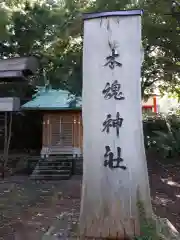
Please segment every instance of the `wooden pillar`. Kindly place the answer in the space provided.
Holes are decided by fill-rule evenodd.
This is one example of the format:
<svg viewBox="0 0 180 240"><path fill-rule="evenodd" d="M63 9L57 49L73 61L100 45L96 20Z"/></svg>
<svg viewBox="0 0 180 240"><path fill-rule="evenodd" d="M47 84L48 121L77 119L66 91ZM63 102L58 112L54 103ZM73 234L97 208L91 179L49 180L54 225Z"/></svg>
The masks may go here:
<svg viewBox="0 0 180 240"><path fill-rule="evenodd" d="M77 116L78 122L78 148L81 149L81 126L80 115L79 112Z"/></svg>
<svg viewBox="0 0 180 240"><path fill-rule="evenodd" d="M157 113L157 97L155 96L153 96L153 102L154 108L154 112Z"/></svg>
<svg viewBox="0 0 180 240"><path fill-rule="evenodd" d="M72 146L74 149L75 145L75 127L74 126L75 116L73 113L72 122Z"/></svg>
<svg viewBox="0 0 180 240"><path fill-rule="evenodd" d="M50 147L52 142L52 138L51 129L52 128L51 123L51 116L49 113L47 116L47 122L48 136L48 147Z"/></svg>
<svg viewBox="0 0 180 240"><path fill-rule="evenodd" d="M141 202L145 208L146 216L151 216L152 212L147 169L145 157L142 126L141 86L140 82L141 64L141 10L134 10L130 11L125 11L91 14L84 14L84 36L83 59L83 107L82 111L83 121L83 155L84 159L83 172L84 172L83 179L80 221L80 234L82 239L105 237L103 238L121 239L139 234L139 202Z"/></svg>
<svg viewBox="0 0 180 240"><path fill-rule="evenodd" d="M49 139L48 141L49 135L49 131L48 118L48 114L46 113L44 113L43 118L43 138L42 147L47 147L49 143Z"/></svg>
<svg viewBox="0 0 180 240"><path fill-rule="evenodd" d="M46 116L44 113L43 118L42 131L42 148L44 145L45 147L47 143L46 142L46 134L47 136L46 131Z"/></svg>
<svg viewBox="0 0 180 240"><path fill-rule="evenodd" d="M77 146L78 137L77 134L77 116L78 115L74 114L73 121L73 129L74 127L73 135L74 143L73 147L76 148Z"/></svg>

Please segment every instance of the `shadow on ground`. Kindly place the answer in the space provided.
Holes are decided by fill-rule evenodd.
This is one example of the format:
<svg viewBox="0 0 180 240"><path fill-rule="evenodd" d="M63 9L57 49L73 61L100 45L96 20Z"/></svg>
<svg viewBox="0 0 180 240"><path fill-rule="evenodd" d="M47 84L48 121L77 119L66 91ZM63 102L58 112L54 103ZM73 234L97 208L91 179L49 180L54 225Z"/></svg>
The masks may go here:
<svg viewBox="0 0 180 240"><path fill-rule="evenodd" d="M66 181L58 181L38 182L32 181L26 177L12 177L5 181L0 181L0 239L7 240L40 240L44 234L59 217L63 212L74 213L79 214L80 202L80 186L81 180L78 178L74 178L70 180Z"/></svg>
<svg viewBox="0 0 180 240"><path fill-rule="evenodd" d="M168 218L177 229L179 232L180 230L180 176L179 174L180 170L180 166L164 165L158 162L154 162L153 164L151 163L149 167L149 176L151 188L151 192L153 208L157 215L163 218Z"/></svg>
<svg viewBox="0 0 180 240"><path fill-rule="evenodd" d="M78 221L80 204L81 177L74 177L70 180L60 181L37 182L31 180L27 177L12 177L4 181L0 180L0 239L5 240L40 240L45 233L52 234L58 238L60 234L60 227L56 224L63 214L69 215L72 222L76 225ZM149 171L153 208L158 216L168 218L176 228L180 231L180 176L178 178L180 167L163 166L154 161L154 162L148 165Z"/></svg>

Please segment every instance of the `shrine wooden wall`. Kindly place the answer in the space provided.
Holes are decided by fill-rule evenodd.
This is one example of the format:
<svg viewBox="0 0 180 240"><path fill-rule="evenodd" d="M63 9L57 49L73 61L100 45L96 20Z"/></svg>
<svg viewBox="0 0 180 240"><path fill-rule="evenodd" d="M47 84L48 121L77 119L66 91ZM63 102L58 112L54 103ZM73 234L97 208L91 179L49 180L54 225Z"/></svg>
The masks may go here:
<svg viewBox="0 0 180 240"><path fill-rule="evenodd" d="M47 111L49 112L44 112L43 119L43 147L55 147L63 150L65 148L70 150L72 148L80 148L82 151L82 140L83 136L82 129L82 122L81 111Z"/></svg>

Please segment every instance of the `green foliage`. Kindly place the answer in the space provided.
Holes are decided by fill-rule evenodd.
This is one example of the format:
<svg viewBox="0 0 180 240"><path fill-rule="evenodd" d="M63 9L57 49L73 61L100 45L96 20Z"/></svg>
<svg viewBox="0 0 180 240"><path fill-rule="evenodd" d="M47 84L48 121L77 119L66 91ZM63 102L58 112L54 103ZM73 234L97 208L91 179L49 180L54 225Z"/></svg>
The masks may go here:
<svg viewBox="0 0 180 240"><path fill-rule="evenodd" d="M95 0L94 3L94 11L117 10L126 9L139 8L144 10L144 14L142 18L143 22L143 30L142 41L145 52L143 65L142 68L142 94L149 94L153 92L155 86L157 85L161 88L162 92L167 90L171 86L178 82L179 72L179 65L177 64L180 60L180 40L179 42L180 35L180 31L177 30L178 26L178 22L171 14L171 1L162 0L158 1L118 1L114 0L110 1L102 0Z"/></svg>
<svg viewBox="0 0 180 240"><path fill-rule="evenodd" d="M141 5L147 15L143 17L143 42L146 52L145 59L142 70L142 85L143 89L151 90L151 86L155 83L164 91L173 84L178 81L179 73L179 68L176 63L180 60L180 53L179 51L180 47L179 42L180 32L176 30L179 23L170 15L171 7L171 1L161 0L157 2L155 1L144 1ZM159 84L158 81L162 81Z"/></svg>
<svg viewBox="0 0 180 240"><path fill-rule="evenodd" d="M48 78L50 81L52 86L56 88L67 88L71 91L80 94L81 90L81 65L82 41L75 41L82 33L81 26L82 26L79 12L83 7L82 1L59 1L48 3L45 1L31 2L33 1L7 1L5 6L7 17L0 23L6 23L5 26L7 30L8 38L0 42L0 57L2 58L6 57L36 55L41 58L41 68L36 78L32 78L34 85L44 85L44 81L41 70L43 68L46 70ZM1 24L0 26L0 32L1 30Z"/></svg>
<svg viewBox="0 0 180 240"><path fill-rule="evenodd" d="M8 39L7 25L9 21L8 22L9 18L8 20L8 14L5 9L4 10L1 6L0 8L0 34L1 32L0 36L0 40L3 41Z"/></svg>
<svg viewBox="0 0 180 240"><path fill-rule="evenodd" d="M166 120L167 132L157 131L155 131L156 136L153 140L157 143L155 145L165 157L179 157L180 153L180 118L176 116L169 116L171 117L167 117Z"/></svg>
<svg viewBox="0 0 180 240"><path fill-rule="evenodd" d="M137 204L138 209L139 213L140 226L140 230L141 236L137 236L133 239L138 240L156 240L175 239L179 239L179 234L172 231L172 229L168 226L168 222L167 219L163 219L153 214L151 218L147 218L146 216L145 209L144 205L142 201L138 199Z"/></svg>
<svg viewBox="0 0 180 240"><path fill-rule="evenodd" d="M37 1L29 0L8 0L0 3L0 39L0 58L6 57L30 55L36 55L40 57L41 61L41 67L45 69L49 80L54 88L58 88L67 89L80 96L82 85L82 49L83 23L81 13L85 12L106 11L137 8L144 9L143 22L143 44L145 51L145 56L142 71L142 93L150 94L153 90L155 84L159 84L162 92L167 90L180 92L178 86L180 54L180 44L179 40L180 34L178 22L172 15L168 15L171 11L171 1L162 0L158 1L141 1L125 0L121 1L113 0L112 1L102 0L89 1L85 0L67 0L51 1L41 0ZM34 85L44 85L41 70L33 80Z"/></svg>
<svg viewBox="0 0 180 240"><path fill-rule="evenodd" d="M141 236L140 237L136 237L135 239L140 240L146 239L159 240L159 237L157 236L156 229L156 225L152 219L147 219L145 214L145 210L142 202L140 201L139 200L137 204L139 211L140 227Z"/></svg>
<svg viewBox="0 0 180 240"><path fill-rule="evenodd" d="M151 148L158 147L154 144L156 144L155 137L157 136L155 132L157 131L166 132L168 131L165 119L163 115L159 114L154 114L150 115L144 115L143 118L143 125L144 137L144 141L146 149Z"/></svg>
<svg viewBox="0 0 180 240"><path fill-rule="evenodd" d="M159 240L162 239L158 236L156 227L156 223L153 218L151 219L147 218L146 213L145 207L142 201L141 200L140 194L138 190L137 191L137 201L136 205L137 205L139 215L140 229L140 236L137 236L133 239L138 240L146 240L144 239L151 240Z"/></svg>
<svg viewBox="0 0 180 240"><path fill-rule="evenodd" d="M155 117L148 117L144 120L143 124L144 130L144 134L145 144L146 148L152 148L161 153L163 157L179 157L180 153L180 116L178 115L174 115L170 114L166 116L160 115L159 115Z"/></svg>

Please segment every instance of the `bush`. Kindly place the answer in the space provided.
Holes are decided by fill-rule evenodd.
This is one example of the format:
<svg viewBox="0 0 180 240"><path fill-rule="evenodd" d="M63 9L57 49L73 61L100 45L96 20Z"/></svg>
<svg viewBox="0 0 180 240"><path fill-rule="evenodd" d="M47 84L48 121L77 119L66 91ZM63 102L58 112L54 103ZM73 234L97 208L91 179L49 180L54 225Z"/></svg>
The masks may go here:
<svg viewBox="0 0 180 240"><path fill-rule="evenodd" d="M155 141L156 133L154 132L159 131L166 133L168 132L168 131L166 123L164 116L160 115L153 115L149 116L145 115L143 117L143 123L144 139L145 147L146 149L153 148L155 145Z"/></svg>
<svg viewBox="0 0 180 240"><path fill-rule="evenodd" d="M164 116L160 115L147 118L144 121L144 136L145 144L146 148L152 148L160 152L163 156L164 157L179 157L180 153L180 116L178 115L174 115L170 114L166 116Z"/></svg>

